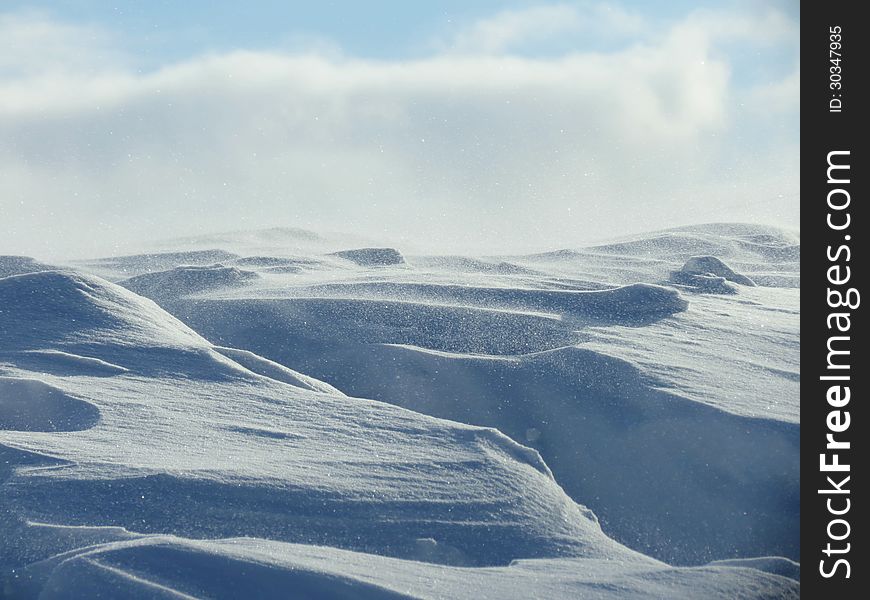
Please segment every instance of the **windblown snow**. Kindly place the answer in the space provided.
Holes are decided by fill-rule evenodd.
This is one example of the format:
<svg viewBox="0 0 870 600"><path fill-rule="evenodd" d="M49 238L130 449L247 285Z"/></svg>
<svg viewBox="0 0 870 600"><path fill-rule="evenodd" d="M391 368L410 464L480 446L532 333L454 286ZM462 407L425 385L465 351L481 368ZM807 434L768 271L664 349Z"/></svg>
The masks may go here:
<svg viewBox="0 0 870 600"><path fill-rule="evenodd" d="M789 231L751 225L715 224L652 233L599 246L522 256L418 256L361 240L286 228L166 241L159 252L52 266L26 257L0 257L0 596L14 598L177 597L228 598L797 598L799 594L799 236Z"/></svg>

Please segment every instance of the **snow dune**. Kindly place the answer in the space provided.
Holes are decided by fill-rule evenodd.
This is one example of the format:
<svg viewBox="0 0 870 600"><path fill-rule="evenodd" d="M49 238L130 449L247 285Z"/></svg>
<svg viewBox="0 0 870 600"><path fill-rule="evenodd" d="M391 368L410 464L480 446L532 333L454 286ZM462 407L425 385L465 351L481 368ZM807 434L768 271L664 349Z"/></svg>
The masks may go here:
<svg viewBox="0 0 870 600"><path fill-rule="evenodd" d="M609 321L631 322L670 315L685 310L688 305L676 289L642 283L597 290L560 290L470 286L466 285L393 282L362 282L358 283L316 285L304 290L305 294L341 298L366 298L375 299L387 297L416 302L489 308L516 309L537 313L546 313Z"/></svg>
<svg viewBox="0 0 870 600"><path fill-rule="evenodd" d="M366 251L356 261L331 252L382 246L307 236L295 231L242 232L174 243L169 252L86 261L64 270L16 257L0 265L0 389L0 588L14 597L282 597L290 589L316 598L567 597L590 598L790 598L799 596L797 555L799 311L798 237L788 232L742 225L712 225L651 234L605 246L523 257L408 257L402 261ZM675 290L669 277L697 256L714 257L759 285L728 282L730 295L685 285ZM723 277L706 261L699 276Z"/></svg>
<svg viewBox="0 0 870 600"><path fill-rule="evenodd" d="M77 261L73 266L85 268L101 276L111 280L126 278L147 273L157 272L183 266L207 266L236 259L238 255L223 250L208 249L198 250L142 254L81 261Z"/></svg>
<svg viewBox="0 0 870 600"><path fill-rule="evenodd" d="M363 249L346 250L333 253L333 255L352 262L360 266L383 266L400 265L406 263L401 253L393 248L361 248Z"/></svg>
<svg viewBox="0 0 870 600"><path fill-rule="evenodd" d="M14 353L34 344L87 348L92 357L116 360L130 370L110 378L40 376L46 383L30 378L38 392L50 384L98 408L102 418L91 426L67 437L35 436L22 427L1 432L0 442L19 451L44 455L63 462L51 469L19 468L1 488L4 504L13 506L23 528L28 521L113 525L144 532L172 532L190 537L250 536L328 545L415 558L420 539L434 539L464 564L506 564L514 558L627 552L602 534L593 516L564 495L535 451L521 447L498 431L447 423L387 405L325 393L329 387L313 392L237 369L206 342L152 303L119 287L91 276L46 272L0 279L3 332L15 327L15 334L4 339L4 348ZM26 336L22 313L41 314L41 328ZM288 431L287 438L250 434L258 423L261 429ZM77 322L76 335L68 335L61 324ZM20 382L33 373L11 367ZM35 290L45 290L40 302L30 303ZM64 313L49 313L48 306L66 306ZM228 426L251 425L228 436ZM62 335L51 341L47 332L60 329ZM136 346L136 362L124 349ZM2 557L14 561L7 548Z"/></svg>
<svg viewBox="0 0 870 600"><path fill-rule="evenodd" d="M310 545L288 544L247 538L210 541L185 540L170 536L147 536L138 539L106 543L63 555L32 566L26 573L41 584L42 598L94 598L116 589L138 597L279 598L291 591L300 598L377 600L463 598L571 598L644 600L651 598L687 599L706 598L738 598L787 599L800 597L797 582L751 569L717 566L689 569L674 569L638 560L613 561L593 559L521 560L508 566L473 570L397 559Z"/></svg>
<svg viewBox="0 0 870 600"><path fill-rule="evenodd" d="M308 390L338 395L343 395L339 390L330 385L266 359L248 351L216 346L214 350L230 359L250 372Z"/></svg>
<svg viewBox="0 0 870 600"><path fill-rule="evenodd" d="M682 268L681 272L690 274L701 275L711 275L723 278L729 281L743 285L753 287L756 285L750 278L736 272L721 260L712 256L691 257Z"/></svg>
<svg viewBox="0 0 870 600"><path fill-rule="evenodd" d="M28 257L20 256L14 256L0 255L0 278L9 276L29 273L52 269L52 267Z"/></svg>
<svg viewBox="0 0 870 600"><path fill-rule="evenodd" d="M650 277L658 281L666 281L671 271L681 266L694 257L710 256L726 263L761 286L798 288L800 284L800 238L798 233L773 227L744 224L716 223L684 227L630 237L626 239L577 250L563 250L522 257L510 257L515 263L556 273L583 273L598 281L616 283L630 283L634 281L648 281Z"/></svg>
<svg viewBox="0 0 870 600"><path fill-rule="evenodd" d="M97 358L56 350L46 349L48 350L26 350L9 354L9 358L14 360L15 364L28 370L59 375L79 375L110 376L115 374L127 372L126 368ZM4 352L0 351L0 359L4 357Z"/></svg>
<svg viewBox="0 0 870 600"><path fill-rule="evenodd" d="M123 286L141 295L148 297L170 295L180 295L200 293L221 288L241 286L250 281L257 280L259 276L255 271L244 270L234 266L225 266L217 264L208 266L189 266L177 267L169 270L139 275L123 281Z"/></svg>
<svg viewBox="0 0 870 600"><path fill-rule="evenodd" d="M250 351L327 382L352 396L371 397L435 416L497 428L540 451L570 496L596 510L609 533L632 547L667 561L690 565L750 552L798 557L798 530L793 526L798 514L798 312L765 305L778 292L740 286L732 297L720 300L650 283L638 283L617 287L580 282L571 289L553 287L554 274L510 274L487 272L482 276L453 271L456 260L413 260L415 271L378 269L369 276L341 271L325 282L326 274L277 285L262 282L219 295L192 299L156 298L168 309L212 341ZM681 253L670 264L653 268L645 277L653 279L685 264ZM651 247L677 247L672 235L652 235ZM710 249L712 234L705 232L691 249ZM746 463L745 472L734 473L733 463ZM762 324L757 332L743 327L754 322ZM730 248L731 227L722 245ZM739 342L740 352L728 351Z"/></svg>
<svg viewBox="0 0 870 600"><path fill-rule="evenodd" d="M76 431L90 428L98 421L100 413L94 405L67 395L61 390L37 380L24 378L0 377L0 430L33 431Z"/></svg>
<svg viewBox="0 0 870 600"><path fill-rule="evenodd" d="M243 347L329 382L349 395L375 398L439 417L498 428L514 438L539 450L568 494L592 507L621 541L666 560L694 564L738 553L761 552L798 556L798 536L793 524L798 511L799 433L795 425L767 419L739 417L669 392L630 363L601 352L571 345L579 336L554 350L540 350L572 333L558 329L562 322L545 317L497 313L502 329L488 329L488 337L464 339L432 317L429 329L407 329L397 309L390 327L369 306L339 304L343 310L331 310L332 301L215 301L186 303L174 311L207 337ZM485 332L492 321L475 324L476 311L465 312L465 330ZM416 305L394 305L419 316ZM447 321L451 311L430 312ZM521 330L535 337L510 337ZM744 466L735 473L735 461ZM516 322L529 322L522 330Z"/></svg>

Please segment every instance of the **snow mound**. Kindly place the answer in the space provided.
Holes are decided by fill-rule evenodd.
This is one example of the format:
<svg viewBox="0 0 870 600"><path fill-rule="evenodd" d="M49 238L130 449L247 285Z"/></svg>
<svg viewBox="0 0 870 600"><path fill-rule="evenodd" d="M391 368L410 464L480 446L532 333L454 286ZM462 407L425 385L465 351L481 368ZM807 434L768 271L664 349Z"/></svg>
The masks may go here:
<svg viewBox="0 0 870 600"><path fill-rule="evenodd" d="M337 395L343 395L339 390L328 384L288 368L248 351L216 346L215 351L231 359L237 364L254 373L274 380L283 382L306 390Z"/></svg>
<svg viewBox="0 0 870 600"><path fill-rule="evenodd" d="M749 568L714 566L692 569L678 569L636 558L617 561L578 559L519 561L509 566L477 569L444 566L316 546L248 539L192 540L166 535L104 543L63 554L29 567L8 584L13 597L37 595L46 600L73 598L136 597L285 598L291 590L294 597L330 600L441 600L445 598L593 598L597 600L647 600L654 597L672 600L730 600L738 598L797 600L801 589L797 582Z"/></svg>
<svg viewBox="0 0 870 600"><path fill-rule="evenodd" d="M523 310L538 313L547 313L599 320L633 322L664 317L686 310L688 304L676 289L650 284L638 283L620 287L591 290L534 289L515 287L483 287L479 286L406 282L357 282L310 286L306 291L313 294L342 298L368 298L374 300L394 300L412 302L434 302L451 306L476 307L487 309Z"/></svg>
<svg viewBox="0 0 870 600"><path fill-rule="evenodd" d="M686 272L681 270L671 272L671 282L680 285L686 286L700 292L724 294L734 294L738 293L738 288L729 282L726 278L709 274L703 274Z"/></svg>
<svg viewBox="0 0 870 600"><path fill-rule="evenodd" d="M187 296L186 286L141 288L163 306L98 277L54 270L0 278L0 377L30 389L8 411L0 392L0 420L15 413L19 427L0 428L0 590L15 597L190 596L285 596L288 589L318 597L403 597L790 598L799 596L797 562L799 554L799 290L763 287L798 282L799 236L769 228L716 224L636 236L618 248L581 249L531 257L415 257L407 269L358 264L327 252L377 247L378 242L299 241L306 251L290 251L288 237L237 239L227 260L183 252L164 253L165 269L142 256L93 262L93 272L123 279L148 274L152 282L185 270L250 269L260 275L228 286L207 280L203 291ZM760 286L743 288L717 275L681 271L686 260L713 255ZM692 294L690 308L678 290L661 286L675 270L695 289L740 289L740 295Z"/></svg>
<svg viewBox="0 0 870 600"><path fill-rule="evenodd" d="M688 307L688 303L675 289L646 283L637 283L609 290L582 292L576 292L577 306L579 312L591 312L595 314L619 319L629 322L645 317L665 316L684 311Z"/></svg>
<svg viewBox="0 0 870 600"><path fill-rule="evenodd" d="M140 275L118 282L124 287L143 296L155 298L184 296L222 288L237 287L258 279L259 275L255 271L244 270L234 266L226 266L219 264L205 266L188 266L178 267L165 271Z"/></svg>
<svg viewBox="0 0 870 600"><path fill-rule="evenodd" d="M775 358L789 338L763 334L768 343L753 354L751 331L740 338L750 341L737 358L726 351L718 364L706 356L733 347L734 326L759 309L748 305L732 319L708 322L726 308L719 297L701 298L706 311L682 313L643 327L636 326L633 294L644 298L649 289L669 300L676 296L672 289L629 285L626 301L617 312L611 291L567 294L563 306L577 297L597 299L619 318L591 320L591 330L607 332L624 328L626 341L619 337L595 350L573 347L592 335L588 330L577 331L578 321L537 313L453 306L427 301L359 299L360 287L334 292L357 298L196 299L171 306L176 315L209 339L247 350L331 384L351 396L372 398L438 417L494 428L539 451L561 486L577 501L592 507L605 523L605 531L620 541L663 560L696 565L739 552L797 556L799 544L794 522L798 513L798 425L734 415L702 403L713 398L735 403L734 389L751 404L748 415L769 417L767 405L756 402L758 389L770 390L771 402L794 391L793 383L771 375L767 383L753 357L761 355L761 367L778 365ZM660 365L676 365L659 376L608 353L637 344L650 345L644 354ZM441 302L480 290L464 286L418 290ZM706 385L689 400L673 382L674 376ZM515 296L517 289L485 288L484 304ZM528 290L527 301L555 303L548 290ZM716 366L712 377L691 362L696 354ZM730 369L743 375L745 388L733 388L733 381L721 373ZM733 464L743 464L739 482L734 479ZM687 345L687 337L704 340L704 345Z"/></svg>
<svg viewBox="0 0 870 600"><path fill-rule="evenodd" d="M567 330L557 317L466 306L448 306L419 302L371 299L319 298L260 299L201 299L177 302L168 307L176 316L208 338L233 347L246 349L307 374L325 349L358 352L357 344L402 343L451 352L469 352L501 355L532 352L573 343L579 338L573 331ZM341 358L335 356L326 366L337 371L342 369Z"/></svg>
<svg viewBox="0 0 870 600"><path fill-rule="evenodd" d="M296 265L284 265L280 266L268 267L264 269L264 272L274 274L279 274L283 275L288 274L297 274L303 272L304 269L300 266Z"/></svg>
<svg viewBox="0 0 870 600"><path fill-rule="evenodd" d="M656 389L632 363L574 346L520 356L477 356L435 351L409 346L356 346L349 330L340 349L314 349L298 359L308 373L329 381L351 395L371 397L430 415L494 428L539 451L561 486L571 497L593 509L603 522L605 531L628 545L663 560L680 564L702 564L713 558L760 551L796 556L800 544L792 521L798 516L798 426L738 417ZM259 352L287 359L292 353L259 345ZM737 484L732 473L735 460L746 465Z"/></svg>
<svg viewBox="0 0 870 600"><path fill-rule="evenodd" d="M714 256L727 262L734 270L762 285L773 287L799 287L800 255L800 237L796 232L772 227L728 223L684 227L636 235L610 243L570 250L562 250L533 255L509 257L511 262L543 271L557 272L573 278L577 277L615 284L670 281L672 271L677 270L691 257ZM715 285L710 281L697 284Z"/></svg>
<svg viewBox="0 0 870 600"><path fill-rule="evenodd" d="M128 369L104 360L78 354L49 349L27 350L11 354L8 358L20 366L29 370L63 376L83 375L88 376L109 376L128 372ZM4 357L4 352L0 350L0 358Z"/></svg>
<svg viewBox="0 0 870 600"><path fill-rule="evenodd" d="M761 225L730 223L712 223L703 225L681 227L637 236L621 241L587 248L596 252L662 259L685 259L698 255L716 255L735 259L768 262L787 262L800 260L800 235L784 229Z"/></svg>
<svg viewBox="0 0 870 600"><path fill-rule="evenodd" d="M363 248L359 249L345 250L330 254L352 262L360 266L388 266L405 264L405 260L401 253L397 250L392 248Z"/></svg>
<svg viewBox="0 0 870 600"><path fill-rule="evenodd" d="M259 375L303 389L341 395L339 391L325 383L244 351L216 347L148 299L98 277L71 272L46 271L0 279L0 360L36 372L66 377L80 376L105 377L134 373L153 376L175 374L196 375L205 379L249 377Z"/></svg>
<svg viewBox="0 0 870 600"><path fill-rule="evenodd" d="M59 389L35 379L0 377L0 430L51 432L62 431L78 431L90 428L99 420L100 413L97 407L90 403L70 396Z"/></svg>
<svg viewBox="0 0 870 600"><path fill-rule="evenodd" d="M539 275L540 271L518 265L505 260L488 260L462 256L413 256L413 265L418 268L445 270L456 272L496 274L501 275Z"/></svg>
<svg viewBox="0 0 870 600"><path fill-rule="evenodd" d="M0 278L16 275L56 269L55 267L41 263L30 257L20 256L0 255Z"/></svg>
<svg viewBox="0 0 870 600"><path fill-rule="evenodd" d="M75 266L81 266L103 277L114 280L127 278L146 273L150 273L168 270L180 266L206 266L238 259L238 255L219 249L141 254L106 258L76 262Z"/></svg>
<svg viewBox="0 0 870 600"><path fill-rule="evenodd" d="M256 270L262 273L281 274L295 274L302 273L309 269L315 269L324 261L317 261L306 258L299 258L260 256L247 256L232 261L232 265Z"/></svg>
<svg viewBox="0 0 870 600"><path fill-rule="evenodd" d="M263 256L247 256L236 259L232 262L234 265L246 267L278 267L292 265L296 264L292 259L279 257Z"/></svg>
<svg viewBox="0 0 870 600"><path fill-rule="evenodd" d="M755 282L747 276L737 273L720 259L714 256L695 256L690 258L681 269L680 273L692 276L711 276L722 278L728 281L742 285L753 287L756 286Z"/></svg>
<svg viewBox="0 0 870 600"><path fill-rule="evenodd" d="M555 481L536 450L524 447L495 430L441 421L383 403L347 397L301 376L288 385L292 372L245 352L224 351L228 358L153 303L97 277L69 273L45 272L0 279L0 346L9 351L0 372L28 373L22 350L40 349L93 358L129 369L109 377L39 375L64 394L49 393L37 382L38 412L52 415L71 406L64 398L76 398L97 407L88 421L84 417L85 405L75 404L76 427L91 426L68 436L35 434L22 428L0 430L0 449L6 462L0 505L14 508L4 520L0 546L0 574L76 547L65 532L37 531L27 523L53 523L72 526L112 525L148 534L172 533L189 538L247 537L332 546L417 560L447 560L468 566L506 564L517 558L572 556L631 557L636 554L606 537L589 511L570 500ZM26 456L52 457L55 469L29 468Z"/></svg>
<svg viewBox="0 0 870 600"><path fill-rule="evenodd" d="M68 364L77 360L71 356L87 357L122 368L134 367L141 372L149 356L142 348L162 348L180 360L183 354L193 352L206 352L211 345L193 331L157 306L154 302L98 277L71 272L45 271L0 279L0 346L5 354L31 350L42 351L53 350L67 355L41 356L43 360L53 358ZM29 364L39 354L21 354L22 365ZM92 370L95 362L85 360L85 370ZM164 366L170 363L163 360L158 363Z"/></svg>

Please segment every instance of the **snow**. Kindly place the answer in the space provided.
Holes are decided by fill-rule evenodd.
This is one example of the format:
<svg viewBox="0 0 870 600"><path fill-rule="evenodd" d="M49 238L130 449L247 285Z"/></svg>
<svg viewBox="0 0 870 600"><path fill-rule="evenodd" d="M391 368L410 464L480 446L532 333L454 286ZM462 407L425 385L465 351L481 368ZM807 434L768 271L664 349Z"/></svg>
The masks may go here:
<svg viewBox="0 0 870 600"><path fill-rule="evenodd" d="M566 315L602 320L636 321L680 312L686 309L687 303L676 289L642 283L597 290L561 290L471 286L465 285L367 281L363 282L325 284L309 288L308 292L334 297L365 298L375 300L385 297L451 305L472 306L506 309L519 309L530 313Z"/></svg>
<svg viewBox="0 0 870 600"><path fill-rule="evenodd" d="M47 349L48 350L25 350L14 354L15 363L32 371L52 373L59 375L77 375L84 374L109 376L119 373L127 372L128 369L104 360L63 351ZM4 354L0 352L0 358Z"/></svg>
<svg viewBox="0 0 870 600"><path fill-rule="evenodd" d="M253 373L278 381L308 390L337 395L343 395L338 389L326 383L300 373L257 355L248 351L216 346L214 349L221 354L231 359L236 364Z"/></svg>
<svg viewBox="0 0 870 600"><path fill-rule="evenodd" d="M121 591L139 597L169 597L260 598L283 597L292 589L294 597L384 599L415 598L425 599L460 598L500 599L505 598L675 599L716 598L799 598L799 588L795 581L753 569L720 566L688 569L675 569L639 560L619 562L598 559L522 560L508 566L471 569L397 559L324 547L242 538L211 541L187 540L169 536L145 536L138 539L103 543L29 567L45 598L92 598Z"/></svg>
<svg viewBox="0 0 870 600"><path fill-rule="evenodd" d="M0 277L5 277L13 275L29 273L50 269L51 267L37 261L30 257L16 256L0 255Z"/></svg>
<svg viewBox="0 0 870 600"><path fill-rule="evenodd" d="M163 243L164 252L51 266L16 256L0 265L0 402L0 588L13 597L283 597L289 588L309 597L450 598L787 598L799 596L799 459L799 237L773 228L717 224L650 234L591 248L515 257L403 256L363 249L352 239L336 250L337 238L291 230L243 232ZM671 281L674 271L724 276L718 262L690 260L710 256L758 284L754 287L730 280L727 294Z"/></svg>
<svg viewBox="0 0 870 600"><path fill-rule="evenodd" d="M182 266L207 266L222 262L228 262L239 257L235 254L224 250L212 249L199 250L155 253L104 258L77 262L74 266L83 267L89 271L111 280L121 279L143 274L162 271Z"/></svg>
<svg viewBox="0 0 870 600"><path fill-rule="evenodd" d="M93 426L99 419L99 411L94 405L69 396L59 389L34 379L7 377L0 377L0 430L39 431L75 431L87 429Z"/></svg>
<svg viewBox="0 0 870 600"><path fill-rule="evenodd" d="M333 255L350 261L361 266L383 266L404 264L405 260L401 253L393 248L363 248L361 249L346 250L333 253Z"/></svg>
<svg viewBox="0 0 870 600"><path fill-rule="evenodd" d="M745 567L761 570L770 573L780 575L799 581L800 579L800 564L794 561L781 557L756 557L754 558L731 559L711 562L710 565Z"/></svg>
<svg viewBox="0 0 870 600"><path fill-rule="evenodd" d="M723 278L728 281L751 287L757 285L750 278L736 272L730 267L717 257L711 256L699 256L690 258L682 268L680 272L695 275L710 275Z"/></svg>
<svg viewBox="0 0 870 600"><path fill-rule="evenodd" d="M260 278L256 272L219 264L207 266L183 266L160 272L144 274L132 277L121 282L124 287L141 295L151 297L156 296L193 294L226 287L242 286L244 283Z"/></svg>

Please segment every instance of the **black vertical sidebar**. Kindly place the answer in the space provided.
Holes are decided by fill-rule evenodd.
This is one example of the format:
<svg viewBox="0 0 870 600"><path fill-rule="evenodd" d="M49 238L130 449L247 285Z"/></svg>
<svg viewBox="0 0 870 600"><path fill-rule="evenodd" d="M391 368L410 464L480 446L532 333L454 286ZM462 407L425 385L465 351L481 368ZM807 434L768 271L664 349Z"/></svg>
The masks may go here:
<svg viewBox="0 0 870 600"><path fill-rule="evenodd" d="M870 346L862 302L870 299L860 297L869 265L864 237L870 230L865 206L868 174L867 80L870 64L866 57L870 26L859 14L865 7L861 2L814 2L801 6L801 227L802 239L801 380L801 588L806 597L839 599L866 598L870 592L870 568L866 552L870 539L866 529L867 493L870 478L865 467L868 451L868 390Z"/></svg>

